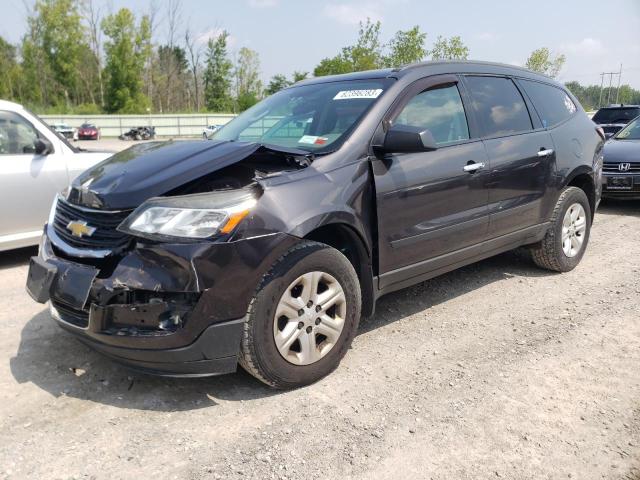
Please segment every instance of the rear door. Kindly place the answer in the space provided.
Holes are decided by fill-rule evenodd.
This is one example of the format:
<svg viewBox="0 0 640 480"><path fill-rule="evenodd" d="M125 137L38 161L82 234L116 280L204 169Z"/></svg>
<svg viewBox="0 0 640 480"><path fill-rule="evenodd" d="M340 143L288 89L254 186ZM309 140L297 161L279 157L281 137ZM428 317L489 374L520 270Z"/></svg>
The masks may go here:
<svg viewBox="0 0 640 480"><path fill-rule="evenodd" d="M490 177L488 181L489 235L492 238L518 231L545 221L544 197L549 188L555 168L555 153L552 138L535 115L532 105L526 100L512 79L500 76L484 76L468 75L463 78L471 97L475 116L483 132L483 140L491 166Z"/></svg>
<svg viewBox="0 0 640 480"><path fill-rule="evenodd" d="M36 155L33 141L41 135L33 125L18 113L0 110L0 180L2 187L0 191L0 237L5 237L4 241L10 241L9 235L19 238L37 237L46 221L54 196L68 185L68 175L64 157L61 152L54 152L48 155Z"/></svg>
<svg viewBox="0 0 640 480"><path fill-rule="evenodd" d="M423 127L430 130L438 146L436 151L388 154L374 160L374 176L376 189L381 273L412 265L482 241L486 235L488 221L487 202L488 161L483 144L470 133L469 124L463 103L458 76L447 75L427 78L411 86L385 120L387 126L398 124Z"/></svg>

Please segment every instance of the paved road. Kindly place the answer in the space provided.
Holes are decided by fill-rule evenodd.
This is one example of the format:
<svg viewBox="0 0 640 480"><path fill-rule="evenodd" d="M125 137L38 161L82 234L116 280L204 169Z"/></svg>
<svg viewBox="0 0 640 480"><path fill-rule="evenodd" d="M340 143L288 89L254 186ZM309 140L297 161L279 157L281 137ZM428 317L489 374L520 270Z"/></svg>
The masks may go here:
<svg viewBox="0 0 640 480"><path fill-rule="evenodd" d="M144 143L148 141L138 141L120 140L116 138L103 138L99 140L84 140L73 142L75 146L86 150L118 152L138 143ZM202 140L198 137L184 137L182 138L176 138L176 140ZM170 138L158 138L157 141L168 140Z"/></svg>
<svg viewBox="0 0 640 480"><path fill-rule="evenodd" d="M290 392L273 392L244 373L209 379L161 379L133 374L93 352L53 325L44 307L29 300L23 287L30 249L0 254L0 478L134 478L379 479L404 478L465 479L640 479L640 203L604 205L596 219L589 249L580 267L563 276L536 269L522 254L505 254L382 298L376 315L363 323L352 348L336 372L316 385Z"/></svg>

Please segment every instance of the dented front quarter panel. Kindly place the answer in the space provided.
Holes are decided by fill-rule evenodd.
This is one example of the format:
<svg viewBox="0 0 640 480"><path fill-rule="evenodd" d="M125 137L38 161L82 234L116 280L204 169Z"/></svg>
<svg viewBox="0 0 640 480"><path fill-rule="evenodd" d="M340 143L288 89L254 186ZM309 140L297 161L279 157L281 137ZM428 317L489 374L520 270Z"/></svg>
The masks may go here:
<svg viewBox="0 0 640 480"><path fill-rule="evenodd" d="M369 253L373 248L371 223L375 220L370 165L365 154L355 160L345 164L334 165L331 158L320 157L310 166L302 170L281 172L278 176L258 181L263 193L252 213L243 221L233 239L242 239L280 232L302 239L315 229L323 226L337 223L344 224L355 230L365 243ZM333 168L323 170L328 166Z"/></svg>

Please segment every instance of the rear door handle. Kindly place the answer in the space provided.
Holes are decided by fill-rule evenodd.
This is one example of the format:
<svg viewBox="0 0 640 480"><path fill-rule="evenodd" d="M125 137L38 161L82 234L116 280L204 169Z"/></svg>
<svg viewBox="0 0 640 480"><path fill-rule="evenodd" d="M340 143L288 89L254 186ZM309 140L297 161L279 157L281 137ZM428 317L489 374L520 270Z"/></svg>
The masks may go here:
<svg viewBox="0 0 640 480"><path fill-rule="evenodd" d="M472 173L485 167L485 163L469 163L462 168L466 172Z"/></svg>
<svg viewBox="0 0 640 480"><path fill-rule="evenodd" d="M541 149L537 154L538 157L546 157L551 155L555 152L554 151L553 149Z"/></svg>

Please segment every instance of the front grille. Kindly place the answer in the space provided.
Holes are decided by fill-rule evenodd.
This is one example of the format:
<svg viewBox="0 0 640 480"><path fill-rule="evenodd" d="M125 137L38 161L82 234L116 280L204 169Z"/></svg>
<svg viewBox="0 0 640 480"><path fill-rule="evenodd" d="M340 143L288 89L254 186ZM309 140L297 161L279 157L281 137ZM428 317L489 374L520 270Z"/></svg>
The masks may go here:
<svg viewBox="0 0 640 480"><path fill-rule="evenodd" d="M620 174L622 175L631 173L632 174L636 173L640 173L640 163L630 163L630 169L626 171L620 171L619 168L620 163L606 162L603 165L603 172Z"/></svg>
<svg viewBox="0 0 640 480"><path fill-rule="evenodd" d="M96 249L109 249L114 250L124 248L129 242L131 238L127 235L115 229L129 214L130 210L113 211L89 209L74 205L59 197L57 204L53 225L54 230L65 242L74 247ZM86 222L87 226L96 228L92 235L79 237L72 234L68 228L69 222Z"/></svg>

